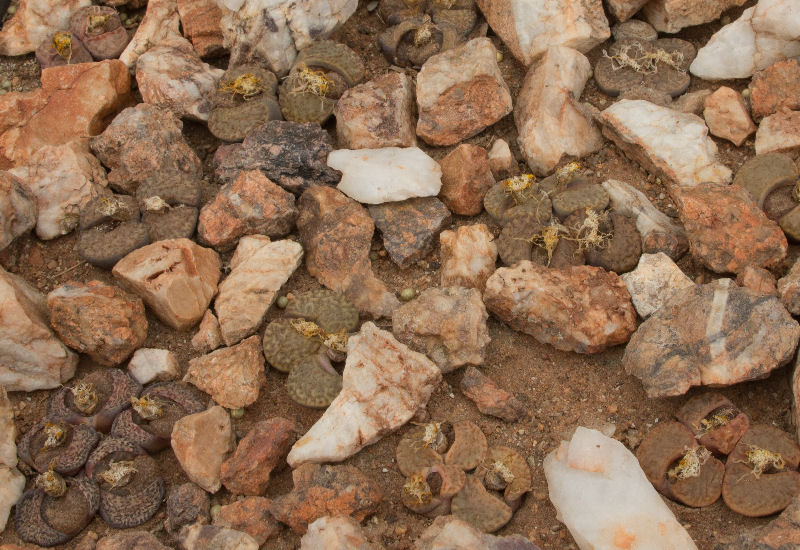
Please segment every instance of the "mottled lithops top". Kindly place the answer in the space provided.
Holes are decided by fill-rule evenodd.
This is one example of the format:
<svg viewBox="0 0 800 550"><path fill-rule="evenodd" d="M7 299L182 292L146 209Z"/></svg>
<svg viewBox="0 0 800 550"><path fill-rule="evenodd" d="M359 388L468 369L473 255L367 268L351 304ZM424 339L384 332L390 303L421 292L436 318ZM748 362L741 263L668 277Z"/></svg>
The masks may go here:
<svg viewBox="0 0 800 550"><path fill-rule="evenodd" d="M256 64L245 64L228 69L223 75L213 100L213 107L209 117L208 126L212 134L225 141L241 141L251 129L269 120L281 120L282 116L276 97L277 85L277 78L272 72Z"/></svg>

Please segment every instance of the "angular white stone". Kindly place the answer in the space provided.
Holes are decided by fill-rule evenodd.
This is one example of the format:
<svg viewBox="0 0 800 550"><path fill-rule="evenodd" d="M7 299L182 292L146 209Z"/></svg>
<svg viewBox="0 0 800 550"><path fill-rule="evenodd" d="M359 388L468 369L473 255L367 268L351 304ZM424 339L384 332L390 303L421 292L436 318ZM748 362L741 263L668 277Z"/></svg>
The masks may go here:
<svg viewBox="0 0 800 550"><path fill-rule="evenodd" d="M176 0L149 0L145 15L130 42L119 58L127 67L132 68L136 65L138 58L148 50L157 46L181 44L184 40L180 32L180 18Z"/></svg>
<svg viewBox="0 0 800 550"><path fill-rule="evenodd" d="M46 37L54 32L69 27L69 19L73 13L83 7L91 4L91 0L22 0L18 5L16 14L5 23L0 34L0 55L9 56L15 56L33 52Z"/></svg>
<svg viewBox="0 0 800 550"><path fill-rule="evenodd" d="M800 6L796 0L760 0L755 7L752 18L752 27L758 34L770 34L780 40L796 40L800 35Z"/></svg>
<svg viewBox="0 0 800 550"><path fill-rule="evenodd" d="M708 129L703 120L695 115L683 113L642 100L630 100L622 99L602 112L602 119L605 125L604 134L611 139L630 156L634 157L647 171L654 172L679 185L691 187L703 183L728 183L731 179L732 172L717 159L717 146L708 136Z"/></svg>
<svg viewBox="0 0 800 550"><path fill-rule="evenodd" d="M180 373L179 363L176 354L166 349L142 348L135 351L127 367L129 374L142 385L146 384L153 381L164 381L176 379Z"/></svg>
<svg viewBox="0 0 800 550"><path fill-rule="evenodd" d="M437 196L441 188L441 168L438 163L417 147L403 148L389 147L379 149L337 150L330 153L327 162L329 166L342 172L342 178L338 186L340 191L359 202L369 204L378 204L418 197Z"/></svg>
<svg viewBox="0 0 800 550"><path fill-rule="evenodd" d="M630 295L634 306L639 316L645 319L673 296L675 292L694 285L693 281L665 254L660 252L656 254L642 254L636 269L621 276Z"/></svg>
<svg viewBox="0 0 800 550"><path fill-rule="evenodd" d="M378 547L371 545L365 537L359 523L349 516L325 516L316 520L308 526L308 530L300 541L300 550L378 550Z"/></svg>
<svg viewBox="0 0 800 550"><path fill-rule="evenodd" d="M4 531L11 508L15 505L23 493L26 481L25 476L16 469L0 464L0 534Z"/></svg>
<svg viewBox="0 0 800 550"><path fill-rule="evenodd" d="M557 518L565 524L581 550L613 549L618 548L696 550L694 542L647 479L636 458L623 444L588 428L578 427L570 442L562 441L559 448L546 456L543 467L548 484L550 498L557 511Z"/></svg>
<svg viewBox="0 0 800 550"><path fill-rule="evenodd" d="M778 112L766 117L760 122L755 138L755 148L756 154L764 154L772 152L779 152L792 154L800 149L800 111L787 111Z"/></svg>
<svg viewBox="0 0 800 550"><path fill-rule="evenodd" d="M371 322L365 322L358 334L349 339L347 359L343 373L343 388L322 416L294 446L288 455L287 462L293 468L305 463L325 463L342 461L407 423L419 408L426 405L431 394L442 378L440 368L423 354L415 352L395 339L390 332L379 329Z"/></svg>

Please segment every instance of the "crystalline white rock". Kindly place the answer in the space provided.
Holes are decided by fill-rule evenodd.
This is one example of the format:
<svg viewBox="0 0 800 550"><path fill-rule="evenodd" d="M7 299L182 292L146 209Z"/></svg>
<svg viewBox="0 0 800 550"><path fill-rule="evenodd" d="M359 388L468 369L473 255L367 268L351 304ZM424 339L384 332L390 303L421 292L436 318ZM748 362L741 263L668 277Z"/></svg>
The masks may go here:
<svg viewBox="0 0 800 550"><path fill-rule="evenodd" d="M611 550L624 548L630 550L696 550L696 545L647 479L636 458L623 444L592 429L578 427L570 442L563 441L558 449L550 453L544 460L544 469L548 484L550 498L556 509L558 519L566 525L581 550Z"/></svg>
<svg viewBox="0 0 800 550"><path fill-rule="evenodd" d="M694 286L694 282L664 253L660 252L656 254L642 254L636 269L621 276L627 288L638 314L643 318L647 318L671 298L677 291Z"/></svg>
<svg viewBox="0 0 800 550"><path fill-rule="evenodd" d="M752 18L752 28L759 34L766 33L770 34L781 40L796 40L800 35L800 6L796 0L760 0L756 6Z"/></svg>

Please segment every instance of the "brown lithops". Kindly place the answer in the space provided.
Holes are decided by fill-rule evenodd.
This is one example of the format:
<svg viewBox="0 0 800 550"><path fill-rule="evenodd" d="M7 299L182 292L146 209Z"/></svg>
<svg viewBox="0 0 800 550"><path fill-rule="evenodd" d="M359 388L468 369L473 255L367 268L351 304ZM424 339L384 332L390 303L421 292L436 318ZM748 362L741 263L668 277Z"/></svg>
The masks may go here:
<svg viewBox="0 0 800 550"><path fill-rule="evenodd" d="M436 464L428 468L423 469L409 476L401 491L401 499L404 505L416 513L432 518L441 515L446 515L450 513L452 499L464 486L466 482L466 474L459 466L447 466L443 464Z"/></svg>
<svg viewBox="0 0 800 550"><path fill-rule="evenodd" d="M116 416L130 405L130 398L138 396L142 388L140 384L123 371L116 369L105 369L90 373L70 386L61 388L52 394L47 406L47 416L53 418L60 418L72 424L86 424L103 433L108 433Z"/></svg>
<svg viewBox="0 0 800 550"><path fill-rule="evenodd" d="M276 96L277 78L272 72L256 64L246 64L229 69L222 75L218 89L213 100L213 107L209 116L208 127L212 134L222 140L231 142L242 141L250 130L270 120L283 120Z"/></svg>
<svg viewBox="0 0 800 550"><path fill-rule="evenodd" d="M109 270L123 257L134 250L151 243L147 229L140 221L140 213L134 198L124 195L116 195L107 190L102 190L99 195L87 203L81 211L79 224L80 230L76 247L78 254L88 263Z"/></svg>
<svg viewBox="0 0 800 550"><path fill-rule="evenodd" d="M43 69L71 64L88 63L93 61L91 54L76 36L71 32L62 30L54 33L45 38L36 49L35 54L37 60Z"/></svg>
<svg viewBox="0 0 800 550"><path fill-rule="evenodd" d="M149 237L151 242L177 238L191 238L195 231L199 210L201 194L200 182L182 173L175 172L160 173L138 185L136 196L142 215L142 222L148 230Z"/></svg>
<svg viewBox="0 0 800 550"><path fill-rule="evenodd" d="M290 398L301 405L312 408L325 408L334 400L341 390L342 386L342 376L334 369L326 356L320 354L309 356L293 367L287 379L287 387Z"/></svg>
<svg viewBox="0 0 800 550"><path fill-rule="evenodd" d="M563 221L572 213L578 211L583 211L590 209L597 211L605 210L608 206L610 202L610 197L604 188L600 185L590 183L585 179L581 177L576 177L569 182L562 190L555 193L552 197L552 203L553 211L558 218Z"/></svg>
<svg viewBox="0 0 800 550"><path fill-rule="evenodd" d="M489 490L503 491L504 501L514 510L518 507L524 494L531 490L532 482L531 472L526 460L516 451L508 447L503 446L489 448L486 457L477 473L483 476L483 483Z"/></svg>
<svg viewBox="0 0 800 550"><path fill-rule="evenodd" d="M456 47L464 41L456 28L448 22L444 21L435 23L428 14L423 16L407 19L387 29L379 35L378 41L385 58L391 63L398 66L419 68L432 56Z"/></svg>
<svg viewBox="0 0 800 550"><path fill-rule="evenodd" d="M609 215L606 227L601 227L601 231L606 231L611 235L603 247L590 246L585 250L586 264L600 267L621 274L632 270L637 266L642 250L642 238L636 226L635 220L627 216L611 211Z"/></svg>
<svg viewBox="0 0 800 550"><path fill-rule="evenodd" d="M96 484L83 475L73 478L64 479L51 470L40 475L37 479L34 487L24 493L16 505L15 524L16 533L24 541L44 547L50 547L66 543L77 535L92 520L98 509L100 499L99 490Z"/></svg>
<svg viewBox="0 0 800 550"><path fill-rule="evenodd" d="M779 512L788 506L792 500L800 491L800 475L796 470L800 461L800 449L790 435L777 428L767 425L753 425L741 438L727 460L722 491L723 498L728 507L744 516L755 517L767 516Z"/></svg>
<svg viewBox="0 0 800 550"><path fill-rule="evenodd" d="M61 419L45 419L36 424L19 439L17 450L20 460L38 472L46 472L49 468L62 475L74 475L79 471L86 461L89 455L99 441L99 434L91 427L84 424L73 426Z"/></svg>
<svg viewBox="0 0 800 550"><path fill-rule="evenodd" d="M320 336L306 336L293 327L290 319L278 319L269 323L265 330L262 342L266 359L276 370L287 373L304 359L316 353L323 342Z"/></svg>
<svg viewBox="0 0 800 550"><path fill-rule="evenodd" d="M555 178L551 177L540 182L536 181L533 175L529 174L508 178L490 188L484 197L484 207L491 217L499 224L504 226L516 215L520 213L529 213L535 215L538 222L544 225L550 221L552 214L551 200L547 191L550 182Z"/></svg>
<svg viewBox="0 0 800 550"><path fill-rule="evenodd" d="M715 392L707 392L690 398L677 412L675 417L690 429L699 442L712 452L718 455L726 455L732 452L739 440L749 427L749 418L724 396Z"/></svg>
<svg viewBox="0 0 800 550"><path fill-rule="evenodd" d="M449 422L431 422L414 427L405 434L398 444L396 451L397 464L399 469L406 477L437 464L443 463L442 454L449 448L450 440L448 434L452 435L452 427Z"/></svg>
<svg viewBox="0 0 800 550"><path fill-rule="evenodd" d="M73 14L70 19L70 30L85 46L95 60L101 60L118 58L129 42L129 36L120 19L118 12L113 7L92 5L80 9Z"/></svg>
<svg viewBox="0 0 800 550"><path fill-rule="evenodd" d="M319 289L300 293L288 302L285 312L287 317L302 318L316 323L327 333L352 333L358 328L359 316L358 311L352 303L340 294L324 289Z"/></svg>
<svg viewBox="0 0 800 550"><path fill-rule="evenodd" d="M451 513L456 517L466 522L472 526L484 532L489 533L496 531L509 522L513 514L512 509L504 502L495 496L489 493L479 479L473 475L467 475L464 487L453 498L451 502Z"/></svg>
<svg viewBox="0 0 800 550"><path fill-rule="evenodd" d="M453 424L453 442L445 456L445 464L452 465L458 465L464 470L472 470L482 463L488 450L488 446L485 435L477 425L469 421L460 421Z"/></svg>

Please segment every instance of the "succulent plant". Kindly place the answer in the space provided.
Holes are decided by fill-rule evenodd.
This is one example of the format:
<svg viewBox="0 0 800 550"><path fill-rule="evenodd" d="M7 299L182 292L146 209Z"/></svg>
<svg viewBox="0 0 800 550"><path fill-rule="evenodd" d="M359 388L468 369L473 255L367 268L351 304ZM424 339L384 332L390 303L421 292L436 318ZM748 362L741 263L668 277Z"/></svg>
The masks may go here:
<svg viewBox="0 0 800 550"><path fill-rule="evenodd" d="M126 30L123 26L118 12L113 7L92 5L77 10L70 18L70 30L84 45L95 60L113 59L119 57L127 45L130 39Z"/></svg>
<svg viewBox="0 0 800 550"><path fill-rule="evenodd" d="M62 30L54 33L45 38L36 49L35 55L37 60L43 69L72 64L86 63L94 61L90 53L83 44L72 32Z"/></svg>
<svg viewBox="0 0 800 550"><path fill-rule="evenodd" d="M242 141L250 130L269 120L282 120L283 118L276 96L277 78L272 72L258 65L252 64L245 64L227 70L221 77L219 87L213 99L213 105L209 118L208 125L210 132L220 139L231 142Z"/></svg>
<svg viewBox="0 0 800 550"><path fill-rule="evenodd" d="M51 469L62 475L74 475L82 468L88 457L99 441L99 435L91 426L83 424L74 426L61 419L44 419L36 424L21 437L18 443L17 452L20 460L38 472L42 473Z"/></svg>
<svg viewBox="0 0 800 550"><path fill-rule="evenodd" d="M732 452L739 440L749 427L749 418L724 396L715 392L707 392L690 398L676 413L677 419L690 429L699 443L717 455L726 455Z"/></svg>

